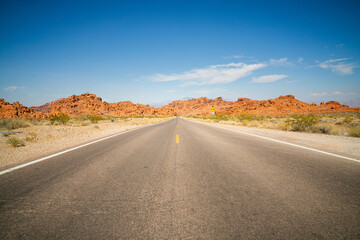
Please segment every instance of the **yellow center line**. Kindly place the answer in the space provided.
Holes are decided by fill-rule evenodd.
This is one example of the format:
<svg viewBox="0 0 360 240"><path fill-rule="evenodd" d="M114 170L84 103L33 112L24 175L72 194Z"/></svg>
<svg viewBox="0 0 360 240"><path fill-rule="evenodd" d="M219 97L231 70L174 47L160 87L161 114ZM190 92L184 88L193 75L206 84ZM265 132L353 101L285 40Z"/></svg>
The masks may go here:
<svg viewBox="0 0 360 240"><path fill-rule="evenodd" d="M180 139L179 141L179 135L176 135L176 143L179 143Z"/></svg>

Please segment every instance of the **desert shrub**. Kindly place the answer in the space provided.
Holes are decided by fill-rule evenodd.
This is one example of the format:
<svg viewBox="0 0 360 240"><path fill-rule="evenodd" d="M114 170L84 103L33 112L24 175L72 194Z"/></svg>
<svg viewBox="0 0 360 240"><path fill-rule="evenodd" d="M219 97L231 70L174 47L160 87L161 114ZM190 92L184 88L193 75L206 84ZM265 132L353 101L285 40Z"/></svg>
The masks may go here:
<svg viewBox="0 0 360 240"><path fill-rule="evenodd" d="M43 120L41 119L36 118L34 119L31 118L26 120L29 121L31 124L36 125L41 125Z"/></svg>
<svg viewBox="0 0 360 240"><path fill-rule="evenodd" d="M97 126L94 126L95 129L99 129L99 126L95 125Z"/></svg>
<svg viewBox="0 0 360 240"><path fill-rule="evenodd" d="M260 121L266 118L266 116L253 115L249 114L239 114L241 115L237 115L236 118L240 121L245 121L243 120L252 121Z"/></svg>
<svg viewBox="0 0 360 240"><path fill-rule="evenodd" d="M347 116L343 119L342 123L345 125L348 125L350 123L352 123L350 122L354 119L352 117L348 116Z"/></svg>
<svg viewBox="0 0 360 240"><path fill-rule="evenodd" d="M57 122L65 125L70 119L70 117L68 115L61 113L57 114L51 114L50 116L50 120L51 124L55 124L53 123Z"/></svg>
<svg viewBox="0 0 360 240"><path fill-rule="evenodd" d="M0 120L0 129L4 129L11 130L19 128L25 128L30 126L30 125L26 120L17 118L12 118L14 119L4 119Z"/></svg>
<svg viewBox="0 0 360 240"><path fill-rule="evenodd" d="M303 132L304 131L308 131L312 130L313 126L314 125L319 122L316 116L312 114L304 115L305 114L301 114L299 115L292 115L291 118L286 120L285 122L290 131L299 131Z"/></svg>
<svg viewBox="0 0 360 240"><path fill-rule="evenodd" d="M349 131L349 136L356 137L360 137L360 127L352 127L354 128L350 128Z"/></svg>
<svg viewBox="0 0 360 240"><path fill-rule="evenodd" d="M288 125L286 123L282 122L280 124L279 122L275 128L281 130L286 130L284 131L288 130Z"/></svg>
<svg viewBox="0 0 360 240"><path fill-rule="evenodd" d="M79 124L82 126L87 126L91 123L90 122L88 119L87 121L83 121Z"/></svg>
<svg viewBox="0 0 360 240"><path fill-rule="evenodd" d="M104 118L100 116L94 115L88 115L85 117L93 123L96 123L101 120L104 120Z"/></svg>
<svg viewBox="0 0 360 240"><path fill-rule="evenodd" d="M316 124L313 128L313 132L319 133L330 134L331 134L332 130L332 126L329 124Z"/></svg>
<svg viewBox="0 0 360 240"><path fill-rule="evenodd" d="M223 115L220 115L211 117L213 119L217 122L221 121L225 121L229 120L229 116Z"/></svg>
<svg viewBox="0 0 360 240"><path fill-rule="evenodd" d="M31 142L37 140L37 136L36 133L32 132L28 133L25 139L26 141L30 141Z"/></svg>
<svg viewBox="0 0 360 240"><path fill-rule="evenodd" d="M18 147L25 146L25 145L24 141L15 137L12 137L8 139L7 142L9 144L13 147Z"/></svg>
<svg viewBox="0 0 360 240"><path fill-rule="evenodd" d="M243 126L248 126L249 125L249 121L247 120L242 120L241 123Z"/></svg>

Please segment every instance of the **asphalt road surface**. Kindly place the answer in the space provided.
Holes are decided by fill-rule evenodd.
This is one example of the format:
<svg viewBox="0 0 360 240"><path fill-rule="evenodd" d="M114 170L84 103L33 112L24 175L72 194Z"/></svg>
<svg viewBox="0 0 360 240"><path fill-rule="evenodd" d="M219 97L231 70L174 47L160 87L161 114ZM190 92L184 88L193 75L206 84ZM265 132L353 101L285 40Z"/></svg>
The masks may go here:
<svg viewBox="0 0 360 240"><path fill-rule="evenodd" d="M160 124L143 128L101 141L0 176L0 239L360 239L360 163L291 146L182 119L177 118Z"/></svg>

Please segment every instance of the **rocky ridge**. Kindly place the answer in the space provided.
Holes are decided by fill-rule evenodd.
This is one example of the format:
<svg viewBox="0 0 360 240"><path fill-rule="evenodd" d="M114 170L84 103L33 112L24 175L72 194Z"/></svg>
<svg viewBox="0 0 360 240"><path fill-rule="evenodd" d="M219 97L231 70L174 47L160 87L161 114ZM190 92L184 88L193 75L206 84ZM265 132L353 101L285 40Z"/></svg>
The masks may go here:
<svg viewBox="0 0 360 240"><path fill-rule="evenodd" d="M11 118L43 118L47 115L41 112L36 112L33 110L29 108L24 106L18 102L14 102L11 104L7 102L3 99L0 99L0 119Z"/></svg>
<svg viewBox="0 0 360 240"><path fill-rule="evenodd" d="M360 111L360 108L350 108L335 101L332 101L318 105L314 103L310 104L297 100L294 96L289 95L267 100L259 101L246 98L240 98L234 102L224 100L220 97L213 99L209 99L205 97L180 101L175 101L159 108L152 107L148 105L139 104L135 104L129 101L125 101L114 103L109 103L105 102L94 94L88 93L78 95L73 95L67 98L63 98L46 104L42 106L28 108L17 102L11 104L0 98L0 118L15 118L19 117L26 118L44 118L48 117L52 114L63 113L72 116L78 116L90 114L105 116L167 116L190 115L198 116L205 115L211 115L211 107L214 106L216 110L216 114L231 115L245 114L266 115L284 115L289 114L312 113L347 112L351 112Z"/></svg>
<svg viewBox="0 0 360 240"><path fill-rule="evenodd" d="M240 98L230 106L226 107L223 111L220 111L221 114L228 115L250 114L261 115L283 115L292 114L315 113L320 113L343 112L351 112L360 111L360 108L349 108L349 106L341 104L335 101L330 101L326 103L322 102L320 105L314 103L310 104L297 100L293 95L279 96L278 98L260 101L248 99L249 98Z"/></svg>

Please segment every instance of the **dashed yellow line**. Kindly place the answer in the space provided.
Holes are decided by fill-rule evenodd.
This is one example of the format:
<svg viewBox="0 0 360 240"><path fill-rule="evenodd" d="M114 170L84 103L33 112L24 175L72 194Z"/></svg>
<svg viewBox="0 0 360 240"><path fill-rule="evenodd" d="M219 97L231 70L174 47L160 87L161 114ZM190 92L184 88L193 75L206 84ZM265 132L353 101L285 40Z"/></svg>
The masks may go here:
<svg viewBox="0 0 360 240"><path fill-rule="evenodd" d="M179 125L176 126L179 127Z"/></svg>
<svg viewBox="0 0 360 240"><path fill-rule="evenodd" d="M179 135L176 135L176 143L179 143L180 139L179 140Z"/></svg>

